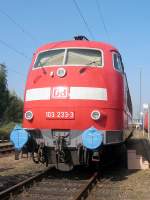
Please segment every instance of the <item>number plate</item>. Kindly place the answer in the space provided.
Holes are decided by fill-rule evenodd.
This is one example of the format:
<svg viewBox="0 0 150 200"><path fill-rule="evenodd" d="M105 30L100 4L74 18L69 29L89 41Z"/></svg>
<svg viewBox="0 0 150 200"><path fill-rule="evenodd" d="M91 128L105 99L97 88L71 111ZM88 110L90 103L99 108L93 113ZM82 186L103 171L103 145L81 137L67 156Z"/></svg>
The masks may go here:
<svg viewBox="0 0 150 200"><path fill-rule="evenodd" d="M49 112L46 112L46 119L74 119L75 117L75 113L71 111L67 112L63 111L54 112L53 111Z"/></svg>

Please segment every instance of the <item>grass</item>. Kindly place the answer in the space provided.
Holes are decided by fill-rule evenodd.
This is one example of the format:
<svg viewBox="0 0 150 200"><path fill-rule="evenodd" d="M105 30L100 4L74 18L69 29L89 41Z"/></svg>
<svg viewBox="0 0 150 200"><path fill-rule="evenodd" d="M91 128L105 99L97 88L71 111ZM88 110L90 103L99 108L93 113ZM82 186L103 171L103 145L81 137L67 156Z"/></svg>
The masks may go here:
<svg viewBox="0 0 150 200"><path fill-rule="evenodd" d="M17 124L14 122L9 122L9 123L1 125L0 128L0 139L3 139L1 140L5 139L9 139L9 137L10 133L15 126Z"/></svg>

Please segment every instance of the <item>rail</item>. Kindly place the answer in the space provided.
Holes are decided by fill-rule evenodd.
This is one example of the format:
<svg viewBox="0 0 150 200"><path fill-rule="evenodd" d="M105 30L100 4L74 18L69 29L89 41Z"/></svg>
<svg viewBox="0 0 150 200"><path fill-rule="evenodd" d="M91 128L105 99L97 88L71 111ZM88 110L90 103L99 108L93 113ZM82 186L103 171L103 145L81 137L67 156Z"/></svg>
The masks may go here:
<svg viewBox="0 0 150 200"><path fill-rule="evenodd" d="M81 180L77 180L73 178L71 181L70 177L70 175L68 179L64 178L62 178L58 171L54 172L59 174L57 176L56 174L56 179L51 176L54 176L49 174L54 174L53 168L51 167L39 174L29 178L1 192L0 193L0 199L2 200L6 200L11 199L11 200L15 199L19 199L23 198L20 195L26 196L24 195L27 194L27 199L31 200L33 196L38 198L42 197L45 199L59 199L63 200L64 199L66 200L71 198L73 200L82 200L86 198L90 192L90 191L94 186L97 182L99 175L97 172L93 174L90 178L85 178L85 180L81 178ZM25 189L28 188L28 191ZM19 195L19 196L18 197L15 195ZM46 177L50 176L50 178Z"/></svg>
<svg viewBox="0 0 150 200"><path fill-rule="evenodd" d="M80 200L85 199L88 195L91 189L93 188L97 181L99 176L98 173L95 173L91 179L89 181L81 190L75 197L74 200Z"/></svg>
<svg viewBox="0 0 150 200"><path fill-rule="evenodd" d="M6 154L13 152L15 151L13 150L15 150L13 145L11 144L13 143L8 142L6 143L1 143L0 146L0 157L5 155Z"/></svg>
<svg viewBox="0 0 150 200"><path fill-rule="evenodd" d="M32 184L33 184L34 181L36 181L46 174L50 169L49 167L48 169L47 169L42 172L27 179L7 189L4 189L6 190L0 192L0 200L6 200L10 198L11 197L12 199L13 194L15 194L20 191L23 191L24 187L28 186Z"/></svg>

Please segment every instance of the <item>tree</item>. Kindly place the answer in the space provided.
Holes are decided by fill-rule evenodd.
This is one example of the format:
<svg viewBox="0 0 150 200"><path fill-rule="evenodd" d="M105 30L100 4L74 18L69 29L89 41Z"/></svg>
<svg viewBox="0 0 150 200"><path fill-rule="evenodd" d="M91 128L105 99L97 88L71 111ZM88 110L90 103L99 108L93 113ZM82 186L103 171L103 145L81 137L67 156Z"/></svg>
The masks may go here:
<svg viewBox="0 0 150 200"><path fill-rule="evenodd" d="M4 121L7 122L20 122L22 121L23 107L23 101L18 97L17 96L14 91L13 93L9 93L9 98L8 105L4 113Z"/></svg>
<svg viewBox="0 0 150 200"><path fill-rule="evenodd" d="M0 64L0 123L3 119L3 116L8 104L8 100L9 92L7 86L7 73L6 66L4 64Z"/></svg>

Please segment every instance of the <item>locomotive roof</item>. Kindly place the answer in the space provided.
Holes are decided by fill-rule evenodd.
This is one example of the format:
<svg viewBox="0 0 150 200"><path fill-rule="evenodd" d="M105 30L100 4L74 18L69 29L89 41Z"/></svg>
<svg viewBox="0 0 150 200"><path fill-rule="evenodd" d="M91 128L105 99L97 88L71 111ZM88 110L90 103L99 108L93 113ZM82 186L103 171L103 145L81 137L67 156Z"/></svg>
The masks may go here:
<svg viewBox="0 0 150 200"><path fill-rule="evenodd" d="M101 42L92 41L80 40L73 40L69 41L64 41L49 43L42 46L37 49L37 52L43 51L51 49L62 48L77 47L95 48L107 50L117 50L116 48L111 45Z"/></svg>

